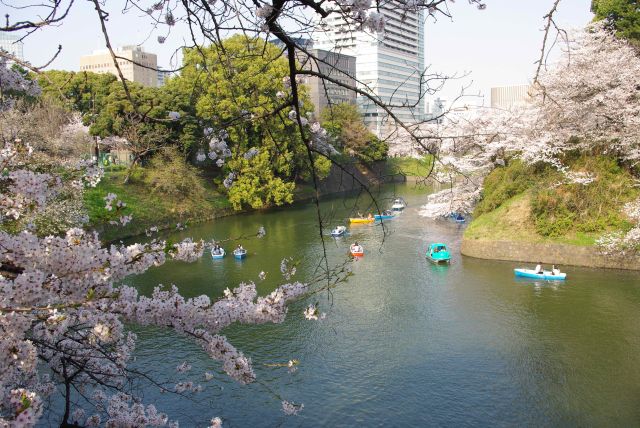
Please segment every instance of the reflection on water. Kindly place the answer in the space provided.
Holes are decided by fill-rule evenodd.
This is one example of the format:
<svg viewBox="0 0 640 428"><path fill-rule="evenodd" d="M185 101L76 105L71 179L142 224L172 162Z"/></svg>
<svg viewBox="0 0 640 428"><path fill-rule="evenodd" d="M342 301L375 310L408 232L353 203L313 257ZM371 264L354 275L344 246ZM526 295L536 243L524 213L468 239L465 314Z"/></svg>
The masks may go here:
<svg viewBox="0 0 640 428"><path fill-rule="evenodd" d="M512 263L463 258L459 253L462 227L454 222L425 220L416 215L424 195L408 186L396 189L410 204L398 218L385 222L386 237L380 225L347 225L354 199L336 198L321 204L328 223L326 233L340 223L349 226L350 237L326 239L326 250L331 265L345 261L349 245L356 240L365 247L365 256L353 263L354 277L335 290L330 300L325 295L293 304L286 321L280 325L230 327L225 333L236 346L252 358L259 382L245 387L228 380L194 343L162 329L137 329L140 338L136 364L159 379L181 380L174 367L186 360L194 366L188 376L201 380L206 390L191 400L149 390L144 397L187 426L204 426L212 416L221 416L227 426L425 426L604 425L627 426L640 424L640 280L639 273L566 268L570 279L562 283L515 280ZM311 275L322 255L317 218L312 204L279 210L225 218L175 234L172 239L183 237L218 239L251 234L264 224L267 238L241 242L249 252L246 260L213 260L207 256L195 264L171 263L127 281L148 294L157 283L176 283L184 294L220 296L225 288L243 281L256 281L261 294L269 293L280 281L280 259L292 256L300 261L298 279ZM436 266L426 261L425 254L429 242L447 242L453 258L450 266ZM306 304L318 301L328 318L315 322L303 320L302 311ZM286 418L280 410L280 399L306 404L300 416ZM301 361L298 370L289 374L286 368L269 366L295 358ZM204 371L217 373L213 381L204 382ZM367 203L361 197L359 211L368 212ZM268 273L265 281L258 281L260 271ZM225 244L228 254L237 243Z"/></svg>

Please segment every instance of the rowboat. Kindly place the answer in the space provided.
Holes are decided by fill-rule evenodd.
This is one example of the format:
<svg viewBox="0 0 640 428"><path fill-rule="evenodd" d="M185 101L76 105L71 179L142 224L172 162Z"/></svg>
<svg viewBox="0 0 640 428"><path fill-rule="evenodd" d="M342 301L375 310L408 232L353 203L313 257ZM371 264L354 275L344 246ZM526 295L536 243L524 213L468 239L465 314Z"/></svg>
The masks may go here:
<svg viewBox="0 0 640 428"><path fill-rule="evenodd" d="M245 249L237 249L233 252L235 259L236 259L240 260L245 258L247 254L247 250Z"/></svg>
<svg viewBox="0 0 640 428"><path fill-rule="evenodd" d="M376 220L380 220L393 219L395 216L393 212L388 210L384 210L382 214L378 214L374 216L375 221Z"/></svg>
<svg viewBox="0 0 640 428"><path fill-rule="evenodd" d="M425 256L432 262L438 264L445 264L450 262L450 254L445 244L441 243L431 243L428 250Z"/></svg>
<svg viewBox="0 0 640 428"><path fill-rule="evenodd" d="M221 247L217 253L213 248L211 251L211 255L213 259L220 259L224 258L225 254L226 254L224 249L222 248Z"/></svg>
<svg viewBox="0 0 640 428"><path fill-rule="evenodd" d="M362 257L364 254L363 246L359 245L352 244L350 248L350 254L355 257Z"/></svg>
<svg viewBox="0 0 640 428"><path fill-rule="evenodd" d="M566 273L563 273L556 269L555 271L543 271L542 273L538 273L533 269L519 268L515 268L514 272L517 277L521 277L538 279L543 280L566 280Z"/></svg>
<svg viewBox="0 0 640 428"><path fill-rule="evenodd" d="M370 218L350 218L350 223L372 223L376 220L372 217Z"/></svg>
<svg viewBox="0 0 640 428"><path fill-rule="evenodd" d="M398 198L394 200L392 205L391 208L394 211L402 211L406 207L406 203L400 198Z"/></svg>
<svg viewBox="0 0 640 428"><path fill-rule="evenodd" d="M344 226L338 226L332 230L331 233L332 236L335 237L343 236L344 235L346 231L346 227Z"/></svg>
<svg viewBox="0 0 640 428"><path fill-rule="evenodd" d="M458 213L451 213L451 217L455 222L460 223L465 223L466 219L465 218L462 214Z"/></svg>

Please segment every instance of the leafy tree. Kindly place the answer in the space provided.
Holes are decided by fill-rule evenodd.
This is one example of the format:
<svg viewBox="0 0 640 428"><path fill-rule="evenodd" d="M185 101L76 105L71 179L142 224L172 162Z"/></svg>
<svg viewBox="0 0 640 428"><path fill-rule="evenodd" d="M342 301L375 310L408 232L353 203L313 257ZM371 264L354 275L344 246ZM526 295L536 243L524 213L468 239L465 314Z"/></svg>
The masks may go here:
<svg viewBox="0 0 640 428"><path fill-rule="evenodd" d="M288 62L278 47L261 39L237 35L223 41L222 45L212 45L206 48L188 49L184 51L184 65L181 75L167 83L167 90L186 110L194 107L193 114L212 129L214 142L222 131L232 155L223 168L224 175L233 173L236 180L229 192L230 199L237 209L246 204L256 209L271 204L279 205L293 200L293 181L297 178L308 177L310 169L308 155L299 135L297 122L288 117L291 108L284 79L288 74ZM209 151L209 139L191 133L190 148L199 138L202 143L201 150ZM302 112L306 113L312 110L306 94L301 87ZM314 154L314 163L319 166L319 171L326 175L329 169L326 163L317 162ZM259 155L250 160L244 158L245 154L256 149Z"/></svg>
<svg viewBox="0 0 640 428"><path fill-rule="evenodd" d="M374 161L386 159L388 151L388 145L379 139L370 131L366 127L363 121L360 113L356 105L345 103L335 105L325 108L321 113L321 122L323 126L336 143L335 145L349 155L354 156L367 163Z"/></svg>
<svg viewBox="0 0 640 428"><path fill-rule="evenodd" d="M628 39L636 45L640 46L640 1L636 0L592 0L591 8L595 15L594 20L598 21L602 20L606 20L609 26L616 30L618 36Z"/></svg>
<svg viewBox="0 0 640 428"><path fill-rule="evenodd" d="M56 101L70 109L81 113L84 125L88 125L92 124L99 111L104 107L106 98L108 97L112 88L112 84L117 81L116 76L109 74L99 74L85 71L81 72L74 72L55 70L49 70L38 75L38 83L42 89L43 96Z"/></svg>
<svg viewBox="0 0 640 428"><path fill-rule="evenodd" d="M233 161L233 166L242 173L229 189L229 200L235 209L240 209L245 203L254 208L261 208L271 204L276 205L280 205L293 202L293 192L296 184L292 181L287 182L280 177L276 176L271 165L271 158L269 152L263 151L250 160L239 158Z"/></svg>

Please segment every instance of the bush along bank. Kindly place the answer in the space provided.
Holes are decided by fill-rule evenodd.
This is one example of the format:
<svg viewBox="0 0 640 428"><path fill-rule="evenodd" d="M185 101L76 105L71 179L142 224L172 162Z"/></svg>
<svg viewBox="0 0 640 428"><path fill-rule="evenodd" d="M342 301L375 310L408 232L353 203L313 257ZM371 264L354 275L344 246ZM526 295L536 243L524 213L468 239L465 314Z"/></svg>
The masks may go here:
<svg viewBox="0 0 640 428"><path fill-rule="evenodd" d="M596 243L602 236L613 233L627 233L635 224L624 212L624 206L640 197L640 191L633 173L610 157L602 155L582 155L566 160L573 173L568 177L550 166L541 164L527 165L518 160L511 161L504 167L497 168L485 178L482 197L474 212L474 219L464 233L463 253L474 257L513 260L513 256L533 262L544 258L544 253L554 253L558 250L569 254L562 263L602 267L640 268L631 254L626 262L617 262L601 255ZM584 254L572 261L571 254L577 246L590 248L585 254L592 254L590 264ZM510 246L504 244L517 242L523 250L518 252L499 250ZM567 246L552 251L540 244ZM493 242L502 242L503 246L488 245Z"/></svg>

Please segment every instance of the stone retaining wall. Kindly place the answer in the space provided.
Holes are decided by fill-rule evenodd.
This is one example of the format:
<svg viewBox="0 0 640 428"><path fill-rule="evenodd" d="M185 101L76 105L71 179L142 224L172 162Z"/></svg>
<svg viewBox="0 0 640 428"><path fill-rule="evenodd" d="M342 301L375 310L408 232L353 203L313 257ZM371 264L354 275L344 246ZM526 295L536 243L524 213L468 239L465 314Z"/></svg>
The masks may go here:
<svg viewBox="0 0 640 428"><path fill-rule="evenodd" d="M536 263L540 261L545 264L569 265L599 268L608 268L634 270L640 270L640 256L632 257L623 259L604 256L597 253L593 247L584 247L565 244L533 243L506 241L491 241L463 239L461 253L466 256L485 259L516 261Z"/></svg>

